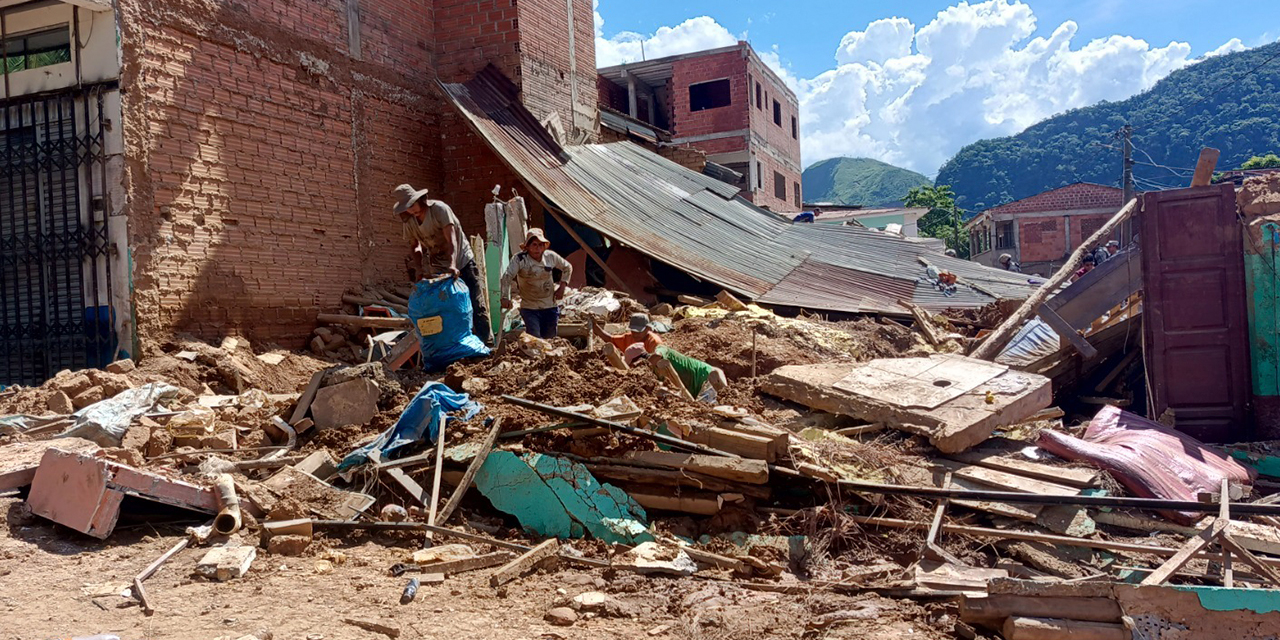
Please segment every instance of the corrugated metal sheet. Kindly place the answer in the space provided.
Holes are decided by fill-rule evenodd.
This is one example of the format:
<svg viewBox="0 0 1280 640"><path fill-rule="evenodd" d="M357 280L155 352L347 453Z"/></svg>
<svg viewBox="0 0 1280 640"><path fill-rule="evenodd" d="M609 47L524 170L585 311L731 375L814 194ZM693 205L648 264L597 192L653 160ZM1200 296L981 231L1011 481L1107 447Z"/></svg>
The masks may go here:
<svg viewBox="0 0 1280 640"><path fill-rule="evenodd" d="M515 86L491 65L466 84L441 84L465 118L502 159L549 203L564 214L652 257L746 297L768 303L831 311L905 313L895 302L903 298L930 309L975 307L991 303L996 297L1025 298L1033 289L1022 276L933 253L919 243L864 228L797 224L737 197L737 187L692 171L628 142L560 147L518 100ZM923 278L929 264L954 272L963 282L954 295L945 296Z"/></svg>

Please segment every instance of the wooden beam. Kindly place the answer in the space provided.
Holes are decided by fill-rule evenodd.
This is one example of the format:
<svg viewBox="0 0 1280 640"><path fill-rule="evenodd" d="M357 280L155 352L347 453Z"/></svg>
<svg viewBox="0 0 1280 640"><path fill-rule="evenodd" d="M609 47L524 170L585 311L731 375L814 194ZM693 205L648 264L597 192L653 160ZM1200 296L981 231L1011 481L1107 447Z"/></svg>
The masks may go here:
<svg viewBox="0 0 1280 640"><path fill-rule="evenodd" d="M631 460L699 473L727 480L759 485L767 483L769 476L767 463L760 460L657 451L632 451L625 456Z"/></svg>
<svg viewBox="0 0 1280 640"><path fill-rule="evenodd" d="M1221 152L1217 149L1206 147L1201 150L1190 186L1194 187L1207 186L1211 183L1213 174Z"/></svg>
<svg viewBox="0 0 1280 640"><path fill-rule="evenodd" d="M305 418L314 399L320 387L321 382L326 374L334 369L330 368L315 373L299 398L294 411L291 415L289 422L291 426L299 423Z"/></svg>
<svg viewBox="0 0 1280 640"><path fill-rule="evenodd" d="M1225 530L1226 523L1216 519L1214 524L1183 544L1170 559L1165 562L1155 571L1142 580L1141 585L1158 585L1163 583L1186 564L1191 558L1206 548L1220 534Z"/></svg>
<svg viewBox="0 0 1280 640"><path fill-rule="evenodd" d="M469 488L476 474L484 463L496 442L502 426L502 420L500 416L494 422L490 430L481 444L480 448L470 463L460 482L449 500L437 515L435 524L444 524L458 506Z"/></svg>
<svg viewBox="0 0 1280 640"><path fill-rule="evenodd" d="M1113 233L1137 208L1137 199L1130 201L1107 222L1086 240L1082 242L1057 272L1036 291L983 342L978 347L971 356L992 361L1004 346L1017 332L1025 321L1030 318L1049 296L1058 290L1076 271L1091 247L1095 246L1102 240Z"/></svg>
<svg viewBox="0 0 1280 640"><path fill-rule="evenodd" d="M427 497L426 490L418 483L406 474L402 469L394 467L389 467L379 468L375 467L377 470L385 473L404 489L419 505L427 506ZM376 465L381 465L383 461L379 452L375 450L371 450L368 455L369 460Z"/></svg>
<svg viewBox="0 0 1280 640"><path fill-rule="evenodd" d="M584 252L602 268L608 276L613 278L631 297L638 300L639 298L629 284L614 272L600 256L587 244L564 218L560 214L550 207L546 207L546 212L554 218L579 245L583 248Z"/></svg>
<svg viewBox="0 0 1280 640"><path fill-rule="evenodd" d="M321 313L317 315L317 322L324 324L337 324L361 328L392 329L399 329L408 330L413 328L412 322L407 318L397 318L391 317L387 318L369 317L340 314Z"/></svg>
<svg viewBox="0 0 1280 640"><path fill-rule="evenodd" d="M449 575L506 564L516 557L512 551L497 551L479 556L444 562L422 565L422 571L430 573L441 573Z"/></svg>
<svg viewBox="0 0 1280 640"><path fill-rule="evenodd" d="M1094 391L1100 393L1104 392L1114 381L1141 353L1141 348L1134 346L1100 382L1094 387Z"/></svg>
<svg viewBox="0 0 1280 640"><path fill-rule="evenodd" d="M537 545L497 570L490 578L490 587L497 587L516 579L542 560L556 555L559 548L559 541L553 537Z"/></svg>
<svg viewBox="0 0 1280 640"><path fill-rule="evenodd" d="M1090 360L1098 356L1098 352L1079 332L1079 331L1047 305L1041 305L1036 312L1040 318L1082 355L1085 360Z"/></svg>

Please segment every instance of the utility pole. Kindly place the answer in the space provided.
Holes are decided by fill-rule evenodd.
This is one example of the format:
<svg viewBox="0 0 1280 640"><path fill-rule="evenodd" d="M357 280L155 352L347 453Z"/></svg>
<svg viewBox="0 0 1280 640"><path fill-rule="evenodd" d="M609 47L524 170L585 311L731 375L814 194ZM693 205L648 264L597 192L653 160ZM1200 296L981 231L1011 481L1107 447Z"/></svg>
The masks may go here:
<svg viewBox="0 0 1280 640"><path fill-rule="evenodd" d="M1132 145L1131 141L1132 131L1132 126L1127 124L1122 127L1121 132L1123 149L1122 185L1124 192L1124 198L1123 202L1127 203L1135 197L1135 189L1133 179L1133 172Z"/></svg>

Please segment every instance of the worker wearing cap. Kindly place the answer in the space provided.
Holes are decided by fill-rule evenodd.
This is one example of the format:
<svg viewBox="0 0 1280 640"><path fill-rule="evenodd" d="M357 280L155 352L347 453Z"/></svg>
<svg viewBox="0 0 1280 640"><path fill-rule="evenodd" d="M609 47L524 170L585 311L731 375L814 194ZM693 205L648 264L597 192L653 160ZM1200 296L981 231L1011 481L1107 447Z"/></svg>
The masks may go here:
<svg viewBox="0 0 1280 640"><path fill-rule="evenodd" d="M482 290L479 283L479 273L470 245L453 210L443 201L426 199L427 189L416 190L408 184L401 184L393 191L397 199L393 212L401 219L404 238L413 242L415 255L411 267L417 277L426 278L447 274L462 280L468 289L472 305L472 332L487 344L491 338L491 329L487 311L482 299Z"/></svg>
<svg viewBox="0 0 1280 640"><path fill-rule="evenodd" d="M560 310L556 301L562 298L573 267L562 257L549 249L549 243L540 228L530 228L527 233L524 243L520 246L522 250L509 264L501 279L501 305L504 310L512 307L511 290L514 281L520 300L520 313L525 325L525 332L538 338L549 339L557 336ZM561 271L560 283L556 284L553 273L557 270Z"/></svg>
<svg viewBox="0 0 1280 640"><path fill-rule="evenodd" d="M644 313L636 313L629 316L628 331L617 335L613 335L606 332L599 326L594 317L590 317L590 327L593 334L604 341L604 351L607 358L615 368L624 369L629 368L623 355L627 348L634 344L640 344L646 352L653 353L662 343L661 338L650 327L650 317Z"/></svg>
<svg viewBox="0 0 1280 640"><path fill-rule="evenodd" d="M1005 270L1017 273L1021 273L1020 265L1012 259L1012 255L1008 253L1000 254L999 263Z"/></svg>
<svg viewBox="0 0 1280 640"><path fill-rule="evenodd" d="M1096 265L1100 265L1113 256L1119 251L1119 242L1115 240L1109 240L1105 245L1095 250L1093 254L1094 260Z"/></svg>

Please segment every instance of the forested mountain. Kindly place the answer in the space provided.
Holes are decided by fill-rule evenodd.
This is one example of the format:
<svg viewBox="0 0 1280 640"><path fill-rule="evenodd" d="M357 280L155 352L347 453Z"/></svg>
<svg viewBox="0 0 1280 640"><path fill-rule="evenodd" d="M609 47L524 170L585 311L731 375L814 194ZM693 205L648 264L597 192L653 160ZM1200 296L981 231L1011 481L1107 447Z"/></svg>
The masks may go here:
<svg viewBox="0 0 1280 640"><path fill-rule="evenodd" d="M1120 142L1112 136L1126 124L1133 125L1135 175L1139 191L1186 185L1202 146L1220 149L1219 170L1234 169L1252 157L1280 151L1280 42L1262 47L1210 58L1172 73L1149 90L1121 102L1104 102L1051 117L1011 137L984 140L968 145L942 166L935 184L951 186L957 195L957 204L971 213L1078 181L1119 185L1122 167Z"/></svg>
<svg viewBox="0 0 1280 640"><path fill-rule="evenodd" d="M838 157L815 163L803 172L802 179L805 202L825 202L873 207L882 205L897 206L911 188L932 184L926 177L918 173L869 158Z"/></svg>

